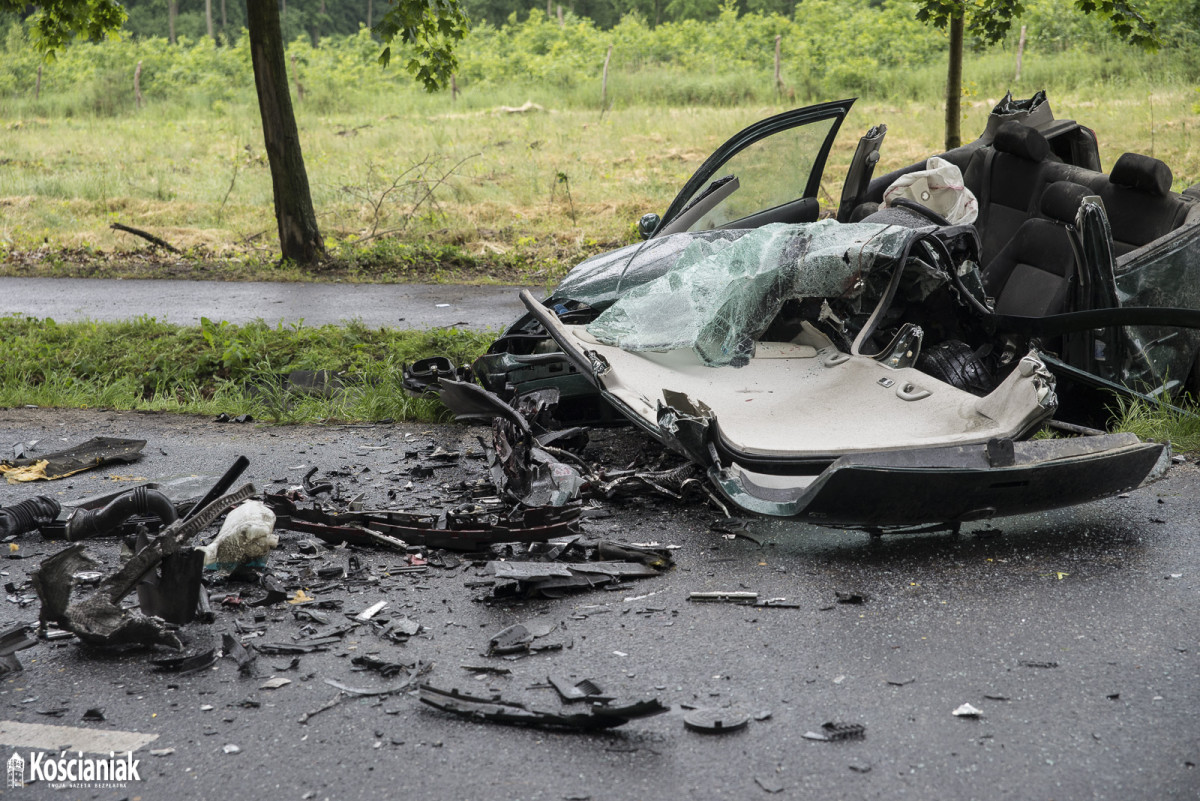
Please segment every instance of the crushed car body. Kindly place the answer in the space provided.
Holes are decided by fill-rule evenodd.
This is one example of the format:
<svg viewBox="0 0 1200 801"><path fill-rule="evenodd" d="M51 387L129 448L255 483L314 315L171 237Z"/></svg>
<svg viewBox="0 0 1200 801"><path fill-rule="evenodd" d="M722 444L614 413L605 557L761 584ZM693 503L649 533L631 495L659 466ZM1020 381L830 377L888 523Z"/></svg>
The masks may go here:
<svg viewBox="0 0 1200 801"><path fill-rule="evenodd" d="M1070 120L1055 120L1042 92L1026 102L1004 98L978 141L877 178L872 177L887 126L875 126L858 142L835 217L822 218L817 198L829 149L853 100L797 109L757 123L730 139L702 165L662 216L648 214L639 224L645 240L579 264L544 301L524 293L527 310L471 367L475 380L502 405L549 389L557 392L556 420L565 425L631 422L704 469L723 497L744 510L866 529L949 523L1074 505L1136 487L1166 461L1167 447L1122 434L1031 440L1053 417L1090 421L1114 391L1161 403L1200 385L1200 303L1193 274L1200 269L1200 186L1173 194L1169 167L1150 157L1126 153L1107 175L1101 171L1094 133ZM419 385L435 389L440 375L461 397L465 371L447 364Z"/></svg>

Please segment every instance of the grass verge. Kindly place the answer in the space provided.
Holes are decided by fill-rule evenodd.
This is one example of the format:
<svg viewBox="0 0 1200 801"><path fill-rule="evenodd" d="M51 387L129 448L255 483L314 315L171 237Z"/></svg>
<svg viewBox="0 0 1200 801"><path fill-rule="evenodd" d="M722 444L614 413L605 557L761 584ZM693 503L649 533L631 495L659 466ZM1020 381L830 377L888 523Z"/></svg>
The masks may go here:
<svg viewBox="0 0 1200 801"><path fill-rule="evenodd" d="M402 364L440 353L458 364L467 364L484 351L495 335L454 329L404 330L369 328L355 321L343 326L270 326L262 322L238 325L204 319L200 326L178 326L143 317L128 322L59 322L22 316L0 317L0 350L6 357L0 365L0 408L25 406L120 409L237 416L248 413L260 422L281 423L400 420L437 421L449 419L446 411L437 401L409 397L402 388ZM1108 427L1150 440L1169 441L1177 451L1200 451L1200 416L1116 397ZM320 386L296 388L296 373L320 373Z"/></svg>
<svg viewBox="0 0 1200 801"><path fill-rule="evenodd" d="M249 413L257 420L279 424L325 421L442 420L446 411L436 401L412 398L402 390L402 364L427 355L444 354L457 363L467 363L485 349L495 335L453 329L413 330L374 329L355 322L344 326L272 326L259 322L240 326L204 319L201 326L178 326L143 317L127 322L106 323L92 322L57 323L51 319L0 316L0 406L36 406L160 411L235 416ZM288 374L320 377L316 387L287 381Z"/></svg>
<svg viewBox="0 0 1200 801"><path fill-rule="evenodd" d="M1168 402L1178 406L1154 406L1141 400L1118 397L1112 411L1114 415L1110 424L1111 430L1132 433L1144 440L1169 441L1175 451L1186 452L1200 451L1200 411L1191 399L1169 399Z"/></svg>

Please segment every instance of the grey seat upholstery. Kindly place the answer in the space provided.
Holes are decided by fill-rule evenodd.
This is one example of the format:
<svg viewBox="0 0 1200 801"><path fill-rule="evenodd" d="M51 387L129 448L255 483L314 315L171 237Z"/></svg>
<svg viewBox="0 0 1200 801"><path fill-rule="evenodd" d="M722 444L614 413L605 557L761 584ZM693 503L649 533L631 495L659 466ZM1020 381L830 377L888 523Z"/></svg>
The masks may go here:
<svg viewBox="0 0 1200 801"><path fill-rule="evenodd" d="M1099 190L1112 231L1115 255L1120 256L1145 245L1182 225L1191 206L1170 190L1173 178L1170 168L1162 161L1152 157L1133 153L1124 153L1112 168L1107 184Z"/></svg>
<svg viewBox="0 0 1200 801"><path fill-rule="evenodd" d="M973 159L964 178L965 183L980 201L979 216L975 223L981 237L983 265L987 265L1012 238L1034 209L1043 181L1041 177L1042 166L1051 156L1049 144L1039 132L1015 121L1007 121L998 128L992 145L994 152L979 151Z"/></svg>
<svg viewBox="0 0 1200 801"><path fill-rule="evenodd" d="M1075 250L1072 241L1076 213L1083 198L1092 193L1087 187L1067 182L1057 182L1047 187L1041 198L1041 216L1025 220L1001 250L986 266L983 273L983 282L988 295L995 299L995 309L998 314L1025 316L1045 316L1067 311L1071 289L1077 273Z"/></svg>

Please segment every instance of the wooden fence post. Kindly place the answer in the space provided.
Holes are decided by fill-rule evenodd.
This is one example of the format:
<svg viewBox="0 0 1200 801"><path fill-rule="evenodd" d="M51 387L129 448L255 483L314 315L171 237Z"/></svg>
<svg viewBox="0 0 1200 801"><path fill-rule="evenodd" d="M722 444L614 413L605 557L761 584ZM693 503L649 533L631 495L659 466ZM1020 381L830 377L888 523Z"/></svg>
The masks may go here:
<svg viewBox="0 0 1200 801"><path fill-rule="evenodd" d="M42 79L43 65L39 64L37 74L35 89L35 100L40 99L40 91Z"/></svg>
<svg viewBox="0 0 1200 801"><path fill-rule="evenodd" d="M609 66L614 44L610 44L608 47L603 69L602 86L601 111L601 119L605 112L608 104L607 97L607 86Z"/></svg>
<svg viewBox="0 0 1200 801"><path fill-rule="evenodd" d="M781 76L781 46L782 34L777 34L775 38L774 65L774 76L776 92L778 97L782 99L783 93L783 84Z"/></svg>
<svg viewBox="0 0 1200 801"><path fill-rule="evenodd" d="M299 78L296 62L294 54L290 54L290 63L297 94L298 102L303 102L304 98L304 88Z"/></svg>
<svg viewBox="0 0 1200 801"><path fill-rule="evenodd" d="M134 87L136 107L140 110L143 106L143 97L140 88L140 77L142 70L142 62L140 59L137 63L134 74Z"/></svg>
<svg viewBox="0 0 1200 801"><path fill-rule="evenodd" d="M1026 25L1022 25L1020 33L1016 56L1016 65L1014 83L1019 82L1021 76L1023 52L1026 40Z"/></svg>

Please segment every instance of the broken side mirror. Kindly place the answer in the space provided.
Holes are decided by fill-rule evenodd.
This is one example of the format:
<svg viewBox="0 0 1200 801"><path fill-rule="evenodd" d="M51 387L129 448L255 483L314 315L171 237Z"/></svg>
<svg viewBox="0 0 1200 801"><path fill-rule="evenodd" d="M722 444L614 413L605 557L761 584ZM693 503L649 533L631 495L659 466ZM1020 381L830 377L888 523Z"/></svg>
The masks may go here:
<svg viewBox="0 0 1200 801"><path fill-rule="evenodd" d="M660 215L656 213L647 213L641 217L638 223L638 232L643 239L649 239L655 232L658 228L661 221Z"/></svg>

